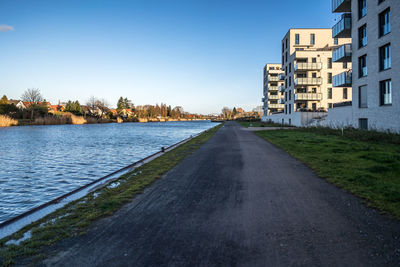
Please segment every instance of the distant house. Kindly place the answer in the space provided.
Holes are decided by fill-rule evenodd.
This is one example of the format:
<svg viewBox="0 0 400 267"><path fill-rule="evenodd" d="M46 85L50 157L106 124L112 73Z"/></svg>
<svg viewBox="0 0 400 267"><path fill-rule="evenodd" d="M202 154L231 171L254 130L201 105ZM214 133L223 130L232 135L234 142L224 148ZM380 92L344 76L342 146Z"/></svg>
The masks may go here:
<svg viewBox="0 0 400 267"><path fill-rule="evenodd" d="M23 104L24 104L26 108L28 108L33 105L40 105L45 106L49 108L50 108L51 105L50 102L36 102L38 103L34 102L23 102Z"/></svg>
<svg viewBox="0 0 400 267"><path fill-rule="evenodd" d="M49 112L53 113L57 112L65 110L63 109L65 108L61 105L49 105L48 110L49 108Z"/></svg>
<svg viewBox="0 0 400 267"><path fill-rule="evenodd" d="M15 105L17 108L22 109L27 109L27 108L23 101L19 100L8 100L8 103L11 104Z"/></svg>
<svg viewBox="0 0 400 267"><path fill-rule="evenodd" d="M240 114L244 113L244 110L243 109L239 107L239 108L236 109L239 115Z"/></svg>

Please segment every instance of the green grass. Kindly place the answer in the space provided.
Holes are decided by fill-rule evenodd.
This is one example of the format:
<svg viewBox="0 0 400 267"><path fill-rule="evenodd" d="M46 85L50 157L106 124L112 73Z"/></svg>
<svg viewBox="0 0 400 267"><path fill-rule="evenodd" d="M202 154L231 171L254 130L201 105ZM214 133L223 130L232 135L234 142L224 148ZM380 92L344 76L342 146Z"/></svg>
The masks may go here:
<svg viewBox="0 0 400 267"><path fill-rule="evenodd" d="M43 258L43 249L54 244L60 240L82 234L84 234L88 226L96 220L111 215L115 212L123 205L131 201L134 196L143 192L144 189L174 167L186 157L192 153L210 138L222 125L222 123L199 136L146 164L122 176L113 183L120 182L120 186L113 188L103 187L88 195L83 198L73 202L38 221L25 227L13 235L0 240L0 265L7 266L12 265L15 259L23 257L33 257L37 260ZM22 237L27 231L31 231L32 237L18 245L5 245L8 240L16 240Z"/></svg>
<svg viewBox="0 0 400 267"><path fill-rule="evenodd" d="M293 127L293 126L276 123L270 122L252 121L237 121L239 124L245 127Z"/></svg>
<svg viewBox="0 0 400 267"><path fill-rule="evenodd" d="M342 131L322 128L301 128L290 130L262 131L255 133L263 138L280 147L312 168L319 176L336 185L347 190L353 194L368 201L369 205L393 216L400 220L400 150L399 135L362 131L354 129L346 129L342 136Z"/></svg>

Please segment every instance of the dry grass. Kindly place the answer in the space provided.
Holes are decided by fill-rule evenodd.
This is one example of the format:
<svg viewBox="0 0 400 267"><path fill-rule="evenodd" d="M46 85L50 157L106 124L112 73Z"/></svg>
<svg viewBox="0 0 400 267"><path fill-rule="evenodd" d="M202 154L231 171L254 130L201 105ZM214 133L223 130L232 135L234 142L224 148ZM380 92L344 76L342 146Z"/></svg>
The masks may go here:
<svg viewBox="0 0 400 267"><path fill-rule="evenodd" d="M71 119L65 116L48 116L44 117L36 118L34 122L31 124L36 125L56 125L69 124L70 120Z"/></svg>
<svg viewBox="0 0 400 267"><path fill-rule="evenodd" d="M0 127L5 127L14 126L18 125L18 121L13 119L9 117L4 115L0 115Z"/></svg>
<svg viewBox="0 0 400 267"><path fill-rule="evenodd" d="M77 125L79 125L87 123L86 119L84 117L80 116L78 116L71 114L70 119L71 119L71 123Z"/></svg>
<svg viewBox="0 0 400 267"><path fill-rule="evenodd" d="M123 123L123 121L121 117L117 117L117 123Z"/></svg>

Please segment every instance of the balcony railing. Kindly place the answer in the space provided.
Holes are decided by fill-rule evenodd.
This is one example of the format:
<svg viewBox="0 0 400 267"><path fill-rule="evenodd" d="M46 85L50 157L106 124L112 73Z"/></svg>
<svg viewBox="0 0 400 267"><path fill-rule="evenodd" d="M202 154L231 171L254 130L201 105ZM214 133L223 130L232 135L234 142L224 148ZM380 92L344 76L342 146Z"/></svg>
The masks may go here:
<svg viewBox="0 0 400 267"><path fill-rule="evenodd" d="M302 70L321 70L322 68L322 63L320 62L316 63L297 63L294 68L295 71Z"/></svg>
<svg viewBox="0 0 400 267"><path fill-rule="evenodd" d="M333 76L333 87L348 87L352 86L352 72L343 72L337 75Z"/></svg>
<svg viewBox="0 0 400 267"><path fill-rule="evenodd" d="M280 98L278 101L279 104L285 104L285 99L284 98Z"/></svg>
<svg viewBox="0 0 400 267"><path fill-rule="evenodd" d="M268 89L268 91L278 91L279 87L278 89L278 86L269 86Z"/></svg>
<svg viewBox="0 0 400 267"><path fill-rule="evenodd" d="M268 107L270 109L283 109L284 107L284 105L282 104L269 104Z"/></svg>
<svg viewBox="0 0 400 267"><path fill-rule="evenodd" d="M351 12L351 0L332 0L332 12L342 13L347 12Z"/></svg>
<svg viewBox="0 0 400 267"><path fill-rule="evenodd" d="M279 96L277 95L269 95L268 98L268 100L275 100L279 99Z"/></svg>
<svg viewBox="0 0 400 267"><path fill-rule="evenodd" d="M295 86L308 85L321 85L322 83L322 78L296 78L294 82Z"/></svg>
<svg viewBox="0 0 400 267"><path fill-rule="evenodd" d="M299 93L294 95L295 97L295 101L317 101L322 100L322 94L320 93Z"/></svg>
<svg viewBox="0 0 400 267"><path fill-rule="evenodd" d="M278 77L280 81L283 81L285 79L285 75L284 74L280 74Z"/></svg>
<svg viewBox="0 0 400 267"><path fill-rule="evenodd" d="M335 38L349 38L351 37L351 33L352 23L351 14L346 13L344 14L343 14L341 19L338 23L333 26L332 31L332 37Z"/></svg>
<svg viewBox="0 0 400 267"><path fill-rule="evenodd" d="M268 78L268 82L275 82L279 81L278 76L269 76Z"/></svg>
<svg viewBox="0 0 400 267"><path fill-rule="evenodd" d="M285 87L283 86L279 86L279 92L285 92Z"/></svg>
<svg viewBox="0 0 400 267"><path fill-rule="evenodd" d="M352 58L352 45L350 44L345 44L343 45L342 45L333 51L333 57L332 55L333 61L334 62L351 62Z"/></svg>

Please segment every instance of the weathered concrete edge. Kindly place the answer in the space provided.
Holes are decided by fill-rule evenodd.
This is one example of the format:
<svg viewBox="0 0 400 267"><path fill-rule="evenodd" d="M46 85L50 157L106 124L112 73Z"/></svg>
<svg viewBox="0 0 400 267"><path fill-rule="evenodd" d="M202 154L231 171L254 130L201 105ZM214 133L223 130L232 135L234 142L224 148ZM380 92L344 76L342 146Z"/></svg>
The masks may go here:
<svg viewBox="0 0 400 267"><path fill-rule="evenodd" d="M160 151L140 160L135 162L130 165L89 183L57 198L43 204L17 216L0 224L0 240L20 230L24 227L41 219L47 215L63 207L71 202L81 198L94 191L121 177L123 175L136 169L144 164L148 163L170 151L207 132L221 124L219 124L211 128L189 137L164 149L164 151Z"/></svg>

